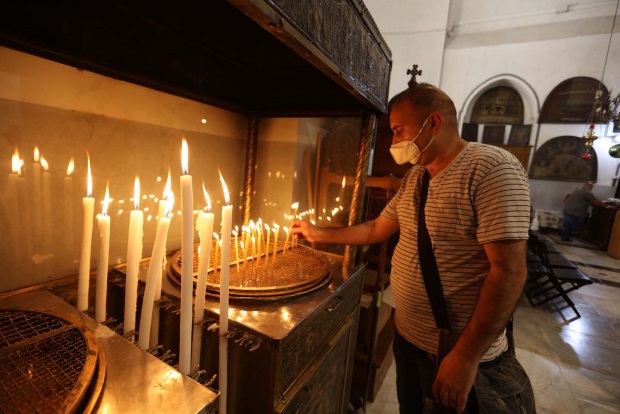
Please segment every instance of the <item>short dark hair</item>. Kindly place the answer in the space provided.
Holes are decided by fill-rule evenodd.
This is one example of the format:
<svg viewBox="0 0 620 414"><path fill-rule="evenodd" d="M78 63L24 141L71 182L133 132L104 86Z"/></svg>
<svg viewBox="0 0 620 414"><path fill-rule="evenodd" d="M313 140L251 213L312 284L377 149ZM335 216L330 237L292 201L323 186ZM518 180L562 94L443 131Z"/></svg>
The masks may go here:
<svg viewBox="0 0 620 414"><path fill-rule="evenodd" d="M413 107L420 110L425 117L431 113L436 111L441 113L445 117L456 125L457 112L454 103L448 95L440 89L428 83L418 83L406 89L398 94L391 98L388 104L388 114L391 113L393 106L405 100L410 102Z"/></svg>

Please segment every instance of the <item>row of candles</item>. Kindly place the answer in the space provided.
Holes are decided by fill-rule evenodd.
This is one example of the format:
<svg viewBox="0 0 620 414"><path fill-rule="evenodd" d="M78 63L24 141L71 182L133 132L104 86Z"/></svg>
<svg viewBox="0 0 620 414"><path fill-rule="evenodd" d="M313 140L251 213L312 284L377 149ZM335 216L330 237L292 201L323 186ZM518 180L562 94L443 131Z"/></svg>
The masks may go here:
<svg viewBox="0 0 620 414"><path fill-rule="evenodd" d="M183 137L181 153L183 173L180 178L181 208L181 295L180 318L179 372L189 375L192 364L197 364L199 360L201 340L195 336L202 331L191 328L203 320L207 276L213 238L216 237L216 251L213 269L217 270L217 260L220 256L219 382L220 388L220 412L226 413L228 343L226 337L228 330L229 284L231 238L234 237L236 265L250 258L259 261L265 249L265 266L269 261L271 231L274 235L272 264L275 262L278 236L280 227L276 224L271 227L261 222L242 227L242 233L232 229L232 216L233 208L224 178L219 174L226 203L222 208L221 239L213 232L214 220L209 196L202 183L207 207L200 211L194 224L192 176L188 172L188 145ZM148 269L140 322L138 346L146 350L149 346L154 305L161 295L162 273L166 255L165 248L175 197L170 188L170 175L159 206L156 234ZM139 208L140 184L137 176L134 183L134 209L130 212L127 254L124 329L125 333L135 330L135 321L139 265L142 258L142 250L144 223L143 211ZM82 199L83 209L82 238L78 280L78 309L85 312L88 308L91 244L94 221L94 204L90 158L88 158L87 196ZM99 238L99 247L96 277L95 319L99 322L106 321L107 285L110 233L110 217L107 212L110 201L109 187L108 183L100 214L96 215ZM200 237L196 298L193 302L193 277L194 225ZM290 232L284 227L286 234L284 253L288 249ZM295 210L291 220L296 216L299 202L292 205ZM192 342L192 330L195 337ZM262 227L266 230L263 236ZM239 258L240 251L243 260Z"/></svg>

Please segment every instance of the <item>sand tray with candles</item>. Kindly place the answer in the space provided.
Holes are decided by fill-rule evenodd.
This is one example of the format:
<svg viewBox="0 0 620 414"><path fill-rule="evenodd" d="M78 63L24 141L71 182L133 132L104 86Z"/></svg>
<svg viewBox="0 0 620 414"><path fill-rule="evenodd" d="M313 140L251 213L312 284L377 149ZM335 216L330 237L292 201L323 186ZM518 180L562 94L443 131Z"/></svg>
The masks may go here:
<svg viewBox="0 0 620 414"><path fill-rule="evenodd" d="M323 255L308 247L297 245L284 251L284 243L279 244L275 259L272 250L267 258L266 254L246 260L242 258L237 262L234 245L231 241L231 252L229 278L230 282L229 293L231 300L269 300L289 298L309 293L326 285L331 281L329 261ZM206 294L210 296L219 296L219 282L221 265L217 264L215 271L213 267L215 252L212 247L207 283ZM172 257L167 273L170 280L180 287L181 283L182 258L181 251L177 251ZM197 281L198 259L198 243L194 247L193 274L193 285L195 290Z"/></svg>

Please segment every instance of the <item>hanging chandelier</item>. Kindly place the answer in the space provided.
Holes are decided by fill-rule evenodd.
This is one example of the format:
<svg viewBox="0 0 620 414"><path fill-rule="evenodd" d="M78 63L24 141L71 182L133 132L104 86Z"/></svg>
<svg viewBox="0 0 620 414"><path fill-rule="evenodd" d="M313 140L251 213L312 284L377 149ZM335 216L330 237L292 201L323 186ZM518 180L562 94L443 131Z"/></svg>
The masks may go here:
<svg viewBox="0 0 620 414"><path fill-rule="evenodd" d="M620 92L615 98L611 98L613 93L610 89L609 94L605 94L601 87L604 77L613 35L620 0L617 3L610 34L609 43L603 67L603 71L599 83L599 87L595 94L592 109L588 121L589 126L586 133L583 136L585 147L585 151L581 158L588 160L591 156L590 151L594 141L599 137L594 133L595 123L602 124L608 124L613 121L614 128L620 127L620 114L619 110L620 102Z"/></svg>

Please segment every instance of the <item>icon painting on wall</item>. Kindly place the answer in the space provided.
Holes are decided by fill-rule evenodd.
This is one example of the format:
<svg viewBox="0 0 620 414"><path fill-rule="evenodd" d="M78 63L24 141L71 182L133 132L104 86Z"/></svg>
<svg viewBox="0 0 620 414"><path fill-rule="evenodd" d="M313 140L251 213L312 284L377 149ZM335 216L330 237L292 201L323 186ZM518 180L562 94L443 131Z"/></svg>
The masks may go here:
<svg viewBox="0 0 620 414"><path fill-rule="evenodd" d="M537 179L557 181L596 182L597 178L598 165L596 151L590 150L591 157L588 159L581 158L585 151L585 146L581 138L574 136L561 136L552 139L541 146L535 153L533 157L529 175L533 179Z"/></svg>

